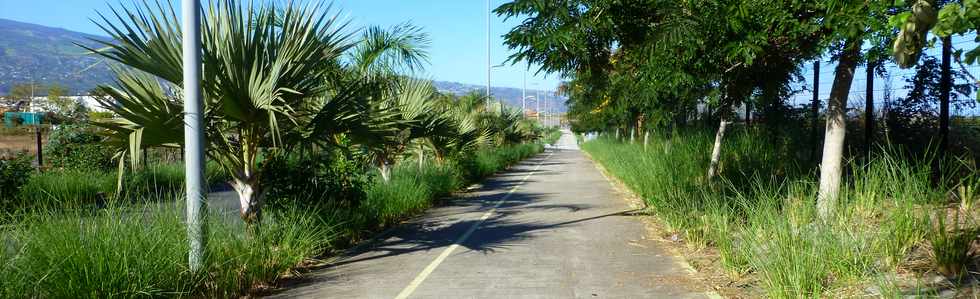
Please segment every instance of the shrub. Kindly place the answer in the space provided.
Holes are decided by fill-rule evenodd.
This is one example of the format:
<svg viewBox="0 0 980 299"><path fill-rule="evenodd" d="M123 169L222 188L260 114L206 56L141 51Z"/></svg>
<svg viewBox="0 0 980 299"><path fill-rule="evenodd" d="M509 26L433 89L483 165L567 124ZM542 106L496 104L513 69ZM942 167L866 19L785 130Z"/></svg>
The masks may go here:
<svg viewBox="0 0 980 299"><path fill-rule="evenodd" d="M347 156L339 150L332 150L308 155L274 155L262 163L263 173L261 186L266 186L266 199L271 206L294 205L318 206L325 205L352 207L360 203L365 197L364 190L369 178L364 170L366 166L363 162Z"/></svg>
<svg viewBox="0 0 980 299"><path fill-rule="evenodd" d="M459 166L463 171L463 176L467 182L475 182L522 160L530 157L543 151L543 146L540 144L519 144L515 145L507 145L495 148L486 148L478 150L471 155L466 156L459 159Z"/></svg>
<svg viewBox="0 0 980 299"><path fill-rule="evenodd" d="M30 156L26 155L21 155L9 160L0 160L0 209L11 203L19 192L23 185L26 184L34 170L31 164Z"/></svg>
<svg viewBox="0 0 980 299"><path fill-rule="evenodd" d="M115 151L103 143L104 138L96 133L94 129L83 125L67 124L58 127L48 136L48 143L45 149L46 162L56 168L72 170L113 170L117 165L113 159Z"/></svg>

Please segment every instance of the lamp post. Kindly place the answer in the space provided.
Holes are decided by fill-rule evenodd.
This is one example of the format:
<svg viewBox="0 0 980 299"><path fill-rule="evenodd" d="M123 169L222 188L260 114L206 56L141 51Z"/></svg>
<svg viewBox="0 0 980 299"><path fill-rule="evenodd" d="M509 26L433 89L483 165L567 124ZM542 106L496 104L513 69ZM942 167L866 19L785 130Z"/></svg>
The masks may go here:
<svg viewBox="0 0 980 299"><path fill-rule="evenodd" d="M486 96L486 105L489 110L491 95L491 71L492 67L491 58L491 5L490 0L486 0L487 12L487 16L486 20L487 24L487 73Z"/></svg>
<svg viewBox="0 0 980 299"><path fill-rule="evenodd" d="M540 90L536 89L535 91L536 95L535 97L536 107L536 116L539 122L541 122L541 107L540 94ZM536 85L538 84L533 84Z"/></svg>
<svg viewBox="0 0 980 299"><path fill-rule="evenodd" d="M527 86L527 80L526 76L527 72L526 69L523 73L523 77L522 96L522 117L526 117L526 100L527 96L526 92Z"/></svg>
<svg viewBox="0 0 980 299"><path fill-rule="evenodd" d="M183 51L182 55L183 63L184 130L185 152L185 170L187 229L189 244L189 253L188 260L191 271L196 272L201 271L204 263L205 235L205 222L204 217L205 209L203 189L204 151L204 143L201 89L202 72L201 61L201 53L202 49L200 32L201 16L201 7L200 0L182 0Z"/></svg>

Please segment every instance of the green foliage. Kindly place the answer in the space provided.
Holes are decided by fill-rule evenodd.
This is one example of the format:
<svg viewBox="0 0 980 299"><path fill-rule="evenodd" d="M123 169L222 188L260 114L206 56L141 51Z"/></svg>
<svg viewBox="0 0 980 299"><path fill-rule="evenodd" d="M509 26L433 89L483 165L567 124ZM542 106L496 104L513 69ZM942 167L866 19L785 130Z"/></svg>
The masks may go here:
<svg viewBox="0 0 980 299"><path fill-rule="evenodd" d="M0 159L0 209L3 209L12 203L14 199L19 193L22 187L27 183L34 171L31 161L31 157L27 155L21 155L9 160L4 160Z"/></svg>
<svg viewBox="0 0 980 299"><path fill-rule="evenodd" d="M105 145L104 136L99 135L96 128L83 125L68 124L59 126L48 137L48 142L44 150L45 161L52 167L60 169L85 171L96 170L110 170L117 168L117 162L113 158L115 151L112 147Z"/></svg>
<svg viewBox="0 0 980 299"><path fill-rule="evenodd" d="M363 205L362 216L368 225L374 227L385 227L397 223L402 220L408 215L414 215L428 208L438 199L461 187L463 181L454 165L442 164L428 164L419 169L417 166L407 163L393 168L391 180L386 183L378 181L366 188L367 198Z"/></svg>
<svg viewBox="0 0 980 299"><path fill-rule="evenodd" d="M366 166L364 162L348 156L339 150L295 155L283 154L275 155L262 162L262 172L273 174L263 177L262 185L267 186L266 195L271 206L327 206L351 208L360 204L365 198L364 190L369 180L368 176L364 171Z"/></svg>
<svg viewBox="0 0 980 299"><path fill-rule="evenodd" d="M465 179L470 182L474 182L486 177L490 176L506 167L540 152L543 151L543 146L539 144L519 144L521 145L506 146L498 148L485 148L477 151L471 156L463 157L459 162Z"/></svg>

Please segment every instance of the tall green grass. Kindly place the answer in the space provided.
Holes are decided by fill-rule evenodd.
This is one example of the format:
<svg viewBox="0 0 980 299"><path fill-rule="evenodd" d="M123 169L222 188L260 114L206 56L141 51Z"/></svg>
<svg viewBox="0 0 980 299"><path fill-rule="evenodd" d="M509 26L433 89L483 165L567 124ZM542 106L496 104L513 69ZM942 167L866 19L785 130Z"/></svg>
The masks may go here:
<svg viewBox="0 0 980 299"><path fill-rule="evenodd" d="M188 269L186 232L180 206L171 204L148 204L136 207L113 207L95 212L35 212L19 223L5 228L0 256L0 297L7 298L204 297L237 297L255 286L272 281L307 258L321 252L334 236L335 220L319 217L316 213L291 210L273 212L263 224L257 235L246 236L239 222L216 218L209 220L208 255L205 270L195 274Z"/></svg>
<svg viewBox="0 0 980 299"><path fill-rule="evenodd" d="M111 202L120 201L136 202L151 198L170 198L183 193L184 171L182 164L157 164L148 166L144 169L125 173L122 193L117 195L117 186L118 176L117 172L66 170L68 171L50 171L32 175L21 189L13 203L13 207L0 207L10 209L38 209L45 210L78 208L93 204L103 206ZM206 173L208 182L218 183L228 180L223 170L215 163L208 163Z"/></svg>
<svg viewBox="0 0 980 299"><path fill-rule="evenodd" d="M872 278L897 271L913 250L922 245L929 230L929 216L924 212L945 201L950 185L977 179L968 177L937 185L931 183L932 174L928 162L915 162L886 151L867 161L851 161L848 166L850 174L843 192L836 218L825 222L818 219L815 207L817 180L816 171L800 166L806 164L790 141L778 139L754 130L735 132L724 142L721 177L708 181L706 172L713 136L705 131L668 134L651 138L649 145L621 143L610 139L601 139L583 144L583 148L609 171L646 200L654 212L693 246L716 246L719 252L722 265L734 276L755 273L767 296L782 298L851 296Z"/></svg>
<svg viewBox="0 0 980 299"><path fill-rule="evenodd" d="M471 182L476 181L489 176L509 166L543 151L543 145L538 143L523 144L506 146L495 148L486 148L478 150L470 157L462 159L459 166L463 172L465 179Z"/></svg>

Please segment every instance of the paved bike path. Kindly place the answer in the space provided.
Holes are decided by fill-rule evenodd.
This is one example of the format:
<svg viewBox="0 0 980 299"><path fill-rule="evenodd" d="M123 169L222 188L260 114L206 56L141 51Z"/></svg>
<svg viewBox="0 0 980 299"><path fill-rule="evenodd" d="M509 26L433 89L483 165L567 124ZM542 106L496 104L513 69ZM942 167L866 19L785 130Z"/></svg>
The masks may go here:
<svg viewBox="0 0 980 299"><path fill-rule="evenodd" d="M569 135L562 137L563 150L552 149L486 181L482 187L393 230L375 242L307 276L305 280L272 297L285 298L704 298L710 296L680 260L661 247L625 200L621 198L588 158L575 147Z"/></svg>

